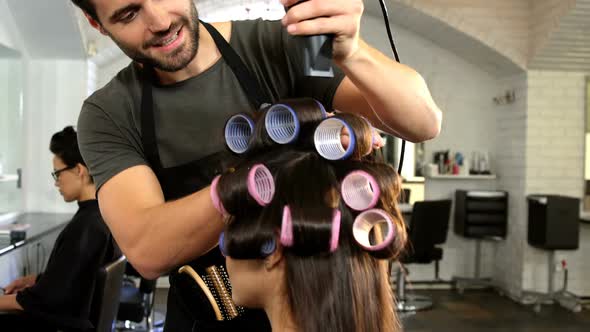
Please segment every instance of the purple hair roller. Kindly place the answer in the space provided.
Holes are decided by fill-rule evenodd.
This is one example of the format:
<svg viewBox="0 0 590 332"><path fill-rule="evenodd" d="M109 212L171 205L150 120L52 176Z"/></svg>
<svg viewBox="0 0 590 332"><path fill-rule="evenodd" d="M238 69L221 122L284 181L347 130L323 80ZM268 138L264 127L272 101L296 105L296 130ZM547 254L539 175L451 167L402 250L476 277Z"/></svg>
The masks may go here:
<svg viewBox="0 0 590 332"><path fill-rule="evenodd" d="M225 129L225 138L228 148L233 152L238 154L242 154L248 150L248 143L251 136L254 130L254 122L250 117L243 114L238 114L233 116L226 122Z"/></svg>
<svg viewBox="0 0 590 332"><path fill-rule="evenodd" d="M322 119L326 119L327 117L327 113L325 109L325 108L322 103L314 99L314 100L318 106L318 107L320 110L322 114Z"/></svg>
<svg viewBox="0 0 590 332"><path fill-rule="evenodd" d="M251 169L248 174L247 185L248 191L251 197L261 206L265 206L269 204L274 196L275 188L274 180L272 175L268 168L262 164L255 164Z"/></svg>
<svg viewBox="0 0 590 332"><path fill-rule="evenodd" d="M271 239L266 241L263 245L261 249L261 253L263 257L266 257L272 254L276 249L276 242L274 238Z"/></svg>
<svg viewBox="0 0 590 332"><path fill-rule="evenodd" d="M322 121L315 130L314 137L314 142L317 152L324 158L330 160L342 160L351 156L355 148L356 142L355 135L351 127L346 122L338 118L332 117ZM345 150L342 144L342 129L346 128L349 134L349 143L347 148Z"/></svg>
<svg viewBox="0 0 590 332"><path fill-rule="evenodd" d="M265 242L261 248L261 256L266 257L272 254L276 249L276 243L273 237L272 239L265 241ZM219 243L218 246L221 252L224 257L228 257L229 256L226 249L225 250L225 245L224 232L221 232L219 239Z"/></svg>
<svg viewBox="0 0 590 332"><path fill-rule="evenodd" d="M380 209L372 209L363 212L357 216L353 224L353 235L357 243L366 250L371 251L379 251L384 249L390 245L395 236L395 228L392 219L388 213ZM387 226L387 234L384 239L380 243L372 245L370 242L370 236L372 229L384 221Z"/></svg>
<svg viewBox="0 0 590 332"><path fill-rule="evenodd" d="M210 196L213 204L217 211L221 213L224 217L228 215L227 211L224 208L219 196L218 191L217 189L219 180L221 176L219 175L213 179L210 190Z"/></svg>
<svg viewBox="0 0 590 332"><path fill-rule="evenodd" d="M265 117L265 126L268 134L273 141L279 144L289 144L294 142L298 137L300 130L300 122L295 111L289 106L285 104L276 104L270 107Z"/></svg>
<svg viewBox="0 0 590 332"><path fill-rule="evenodd" d="M221 232L219 239L218 246L223 256L226 257L228 256L226 249L225 251L224 233L225 232Z"/></svg>
<svg viewBox="0 0 590 332"><path fill-rule="evenodd" d="M366 172L361 170L357 170L350 173L342 180L341 191L344 202L351 208L357 211L361 211L372 208L377 204L380 194L380 188L377 182L373 176Z"/></svg>
<svg viewBox="0 0 590 332"><path fill-rule="evenodd" d="M372 140L371 147L371 151L372 151L374 144L375 146L376 139L376 135L379 135L376 131L371 123L366 117L362 116L361 116L365 121L368 125L371 131Z"/></svg>

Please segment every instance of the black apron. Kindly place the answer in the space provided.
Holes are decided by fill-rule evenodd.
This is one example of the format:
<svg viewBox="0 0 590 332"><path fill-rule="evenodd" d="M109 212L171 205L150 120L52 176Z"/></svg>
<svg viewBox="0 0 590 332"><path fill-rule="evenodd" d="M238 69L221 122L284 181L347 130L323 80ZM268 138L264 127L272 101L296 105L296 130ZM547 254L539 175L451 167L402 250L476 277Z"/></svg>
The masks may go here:
<svg viewBox="0 0 590 332"><path fill-rule="evenodd" d="M215 176L231 165L235 159L227 151L222 151L185 164L169 168L163 168L159 155L157 144L153 107L152 82L156 82L153 68L145 67L143 71L141 109L142 143L147 158L161 185L166 201L177 199L191 194L209 185ZM178 273L178 267L169 274L170 286L168 297L165 331L175 332L194 331L271 331L270 325L263 310L246 310L235 319L226 321L215 321L211 308L206 305L194 280L184 273ZM262 91L239 56L217 30L206 22L201 22L210 33L225 62L229 65L249 99L253 107L257 109L265 102L270 100ZM196 272L212 265L225 266L225 260L217 247L206 254L191 262L187 262Z"/></svg>

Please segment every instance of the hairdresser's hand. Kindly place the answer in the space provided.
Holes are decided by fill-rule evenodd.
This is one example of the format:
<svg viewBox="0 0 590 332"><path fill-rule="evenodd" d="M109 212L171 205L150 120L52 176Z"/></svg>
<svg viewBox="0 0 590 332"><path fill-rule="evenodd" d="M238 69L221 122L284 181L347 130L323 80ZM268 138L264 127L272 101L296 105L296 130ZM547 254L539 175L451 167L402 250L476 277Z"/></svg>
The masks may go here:
<svg viewBox="0 0 590 332"><path fill-rule="evenodd" d="M372 128L373 140L373 149L378 149L382 148L385 144L385 141L380 134L375 128ZM341 143L343 148L346 149L350 143L350 138L348 129L344 126L341 131ZM331 117L335 115L335 113L333 112L328 112L326 116Z"/></svg>
<svg viewBox="0 0 590 332"><path fill-rule="evenodd" d="M373 130L373 149L378 149L382 148L385 144L384 140L378 132L374 129ZM343 128L341 132L341 143L344 149L346 149L350 143L350 139L348 130L344 127Z"/></svg>
<svg viewBox="0 0 590 332"><path fill-rule="evenodd" d="M19 291L32 286L35 284L36 280L36 275L29 275L22 277L15 280L11 283L5 287L4 286L5 295L8 295L13 294Z"/></svg>
<svg viewBox="0 0 590 332"><path fill-rule="evenodd" d="M293 35L334 34L333 53L333 57L336 62L341 62L347 59L359 49L359 39L360 22L364 7L362 0L308 0L293 7L288 10L282 21L288 32ZM299 0L280 0L285 7L290 7L301 1Z"/></svg>

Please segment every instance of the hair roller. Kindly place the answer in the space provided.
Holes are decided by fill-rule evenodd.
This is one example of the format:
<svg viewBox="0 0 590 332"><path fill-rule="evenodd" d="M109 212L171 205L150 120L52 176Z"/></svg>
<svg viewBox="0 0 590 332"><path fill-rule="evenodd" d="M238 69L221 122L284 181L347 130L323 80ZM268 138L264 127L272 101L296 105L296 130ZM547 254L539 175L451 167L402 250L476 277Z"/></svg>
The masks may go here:
<svg viewBox="0 0 590 332"><path fill-rule="evenodd" d="M350 158L355 160L359 160L363 157L367 156L372 152L373 148L374 138L373 133L374 131L372 126L367 119L358 115L350 113L338 113L335 117L346 121L352 129L354 133L356 140L356 144L354 152Z"/></svg>
<svg viewBox="0 0 590 332"><path fill-rule="evenodd" d="M292 144L296 142L300 136L306 138L310 135L313 129L318 122L326 118L327 114L322 104L315 100L310 98L303 98L301 99L294 99L284 100L276 104L271 106L265 116L265 124L266 130L270 138L275 142L279 144Z"/></svg>
<svg viewBox="0 0 590 332"><path fill-rule="evenodd" d="M275 252L277 245L276 247L276 242L275 238L268 239L270 240L265 241L261 248L261 253L262 257L266 257L270 255Z"/></svg>
<svg viewBox="0 0 590 332"><path fill-rule="evenodd" d="M270 239L265 241L264 242L260 248L260 258L264 258L272 254L276 249L276 240L273 238ZM230 256L226 247L225 238L225 232L221 232L220 236L219 237L219 241L218 246L223 256L226 257Z"/></svg>
<svg viewBox="0 0 590 332"><path fill-rule="evenodd" d="M285 205L283 209L282 219L281 226L280 241L281 245L285 247L291 247L294 241L293 238L293 233L292 218L290 209L288 205Z"/></svg>
<svg viewBox="0 0 590 332"><path fill-rule="evenodd" d="M221 176L219 175L217 176L216 176L212 182L210 190L210 195L213 205L219 213L221 213L225 218L228 214L224 207L222 203L219 195L218 188L219 181Z"/></svg>
<svg viewBox="0 0 590 332"><path fill-rule="evenodd" d="M383 210L379 209L370 209L359 214L355 219L353 225L353 235L355 240L362 248L370 253L374 256L380 258L388 258L396 255L400 248L398 249L394 240L396 236L396 226L391 216ZM381 223L385 223L387 231L385 235L381 236L380 232L373 232L373 230L380 229L375 227L380 227ZM374 241L372 242L372 237Z"/></svg>
<svg viewBox="0 0 590 332"><path fill-rule="evenodd" d="M340 230L341 224L341 213L339 209L334 209L333 213L331 229L330 248L330 252L334 252L338 247Z"/></svg>
<svg viewBox="0 0 590 332"><path fill-rule="evenodd" d="M225 257L227 257L229 256L225 247L225 232L222 231L220 234L218 244L218 246L222 255Z"/></svg>
<svg viewBox="0 0 590 332"><path fill-rule="evenodd" d="M379 202L381 203L380 207L391 213L398 208L397 207L396 203L399 199L399 194L401 190L401 180L397 172L391 164L379 163L360 163L357 169L363 170L374 176L375 179L378 179L379 187L381 189Z"/></svg>
<svg viewBox="0 0 590 332"><path fill-rule="evenodd" d="M275 185L273 177L271 173L267 167L262 164L255 164L250 170L248 174L247 184L248 192L253 199L261 206L265 206L269 204L272 199L274 195L275 189Z"/></svg>
<svg viewBox="0 0 590 332"><path fill-rule="evenodd" d="M292 216L290 207L288 205L284 205L281 226L280 243L285 247L291 247L294 245L293 224ZM338 247L341 223L341 213L339 209L333 209L331 223L331 227L329 245L329 251L334 252Z"/></svg>
<svg viewBox="0 0 590 332"><path fill-rule="evenodd" d="M352 127L345 121L339 118L333 117L326 119L319 124L316 129L314 135L314 144L318 153L324 158L330 160L343 160L349 158L355 149L356 143L356 138ZM343 148L342 139L343 130L346 130L349 134L349 143L345 150L344 146Z"/></svg>
<svg viewBox="0 0 590 332"><path fill-rule="evenodd" d="M360 211L372 208L377 204L381 193L378 182L376 180L373 176L365 171L357 170L348 174L343 180L341 186L341 192L344 203L354 210Z"/></svg>
<svg viewBox="0 0 590 332"><path fill-rule="evenodd" d="M236 114L227 121L224 130L226 143L229 149L234 153L241 154L247 151L249 141L254 131L254 122L250 116L243 114Z"/></svg>
<svg viewBox="0 0 590 332"><path fill-rule="evenodd" d="M255 116L255 124L254 131L252 135L248 144L248 155L255 154L259 152L266 151L277 146L277 143L270 138L266 129L265 122L266 115L271 106L271 104L265 108L262 108L260 112Z"/></svg>
<svg viewBox="0 0 590 332"><path fill-rule="evenodd" d="M360 116L367 124L369 127L371 131L371 139L372 145L373 147L376 141L376 137L380 137L378 132L375 129L371 122L366 117L362 116Z"/></svg>
<svg viewBox="0 0 590 332"><path fill-rule="evenodd" d="M255 164L248 167L240 167L232 173L227 173L218 178L214 181L219 199L218 208L224 210L228 214L235 216L241 214L250 212L253 208L257 208L268 205L274 196L275 185L273 176L269 169L263 164ZM212 196L214 203L216 202Z"/></svg>

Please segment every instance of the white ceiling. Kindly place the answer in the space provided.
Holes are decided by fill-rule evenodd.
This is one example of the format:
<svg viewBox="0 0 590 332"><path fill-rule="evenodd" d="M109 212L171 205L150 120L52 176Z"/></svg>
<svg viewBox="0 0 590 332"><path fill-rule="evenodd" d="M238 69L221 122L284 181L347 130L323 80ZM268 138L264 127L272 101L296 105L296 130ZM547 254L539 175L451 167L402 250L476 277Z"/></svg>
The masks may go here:
<svg viewBox="0 0 590 332"><path fill-rule="evenodd" d="M78 9L73 7L70 0L6 0L15 21L28 54L33 58L86 58L88 54L94 57L98 65L109 62L121 56L120 52L110 39L101 35L89 26ZM441 19L428 15L415 8L401 4L395 0L386 0L389 10L390 22L412 31L455 53L494 75L504 75L523 70L505 56L468 35L450 26ZM531 61L531 68L577 70L590 70L590 0L577 0L576 8L560 20L559 28L553 32L547 44ZM230 18L237 19L260 17L281 17L283 8L277 0L196 0L202 18L211 21ZM365 14L382 17L379 0L365 0Z"/></svg>
<svg viewBox="0 0 590 332"><path fill-rule="evenodd" d="M20 37L28 55L32 58L63 58L67 59L78 58L82 59L86 57L86 53L83 46L80 30L72 7L69 0L5 0L12 14L19 31Z"/></svg>
<svg viewBox="0 0 590 332"><path fill-rule="evenodd" d="M554 30L545 44L533 58L529 65L530 68L535 69L566 70L590 72L590 0L577 0L573 9L560 19L557 29Z"/></svg>
<svg viewBox="0 0 590 332"><path fill-rule="evenodd" d="M480 41L456 29L438 18L429 15L417 9L398 2L394 0L387 0L386 5L388 9L389 20L391 24L399 25L415 33L456 54L493 75L502 76L524 71L523 69L508 58L492 48L485 45ZM383 17L379 0L365 0L365 12L376 17Z"/></svg>

